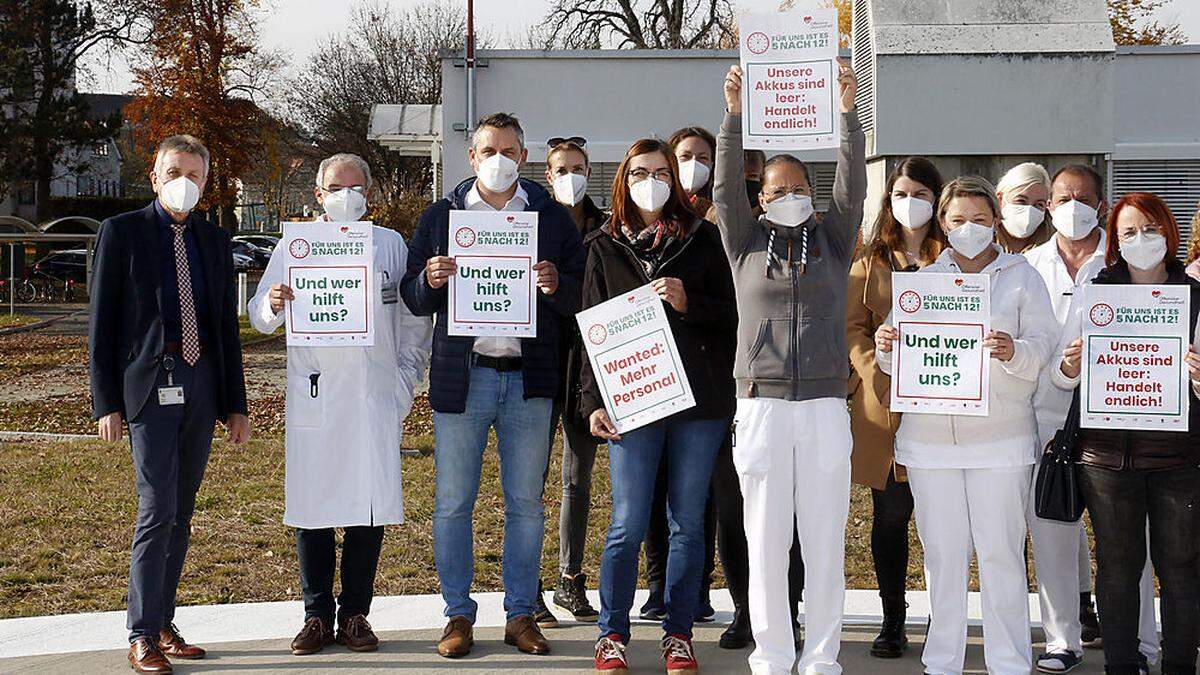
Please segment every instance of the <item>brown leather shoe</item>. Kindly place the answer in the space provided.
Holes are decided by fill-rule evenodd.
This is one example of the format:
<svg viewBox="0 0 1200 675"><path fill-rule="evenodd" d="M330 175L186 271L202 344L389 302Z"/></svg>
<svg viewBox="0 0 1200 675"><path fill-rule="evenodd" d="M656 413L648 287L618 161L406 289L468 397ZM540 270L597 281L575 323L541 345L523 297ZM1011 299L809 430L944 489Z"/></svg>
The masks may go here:
<svg viewBox="0 0 1200 675"><path fill-rule="evenodd" d="M531 654L542 655L550 653L550 647L533 618L527 615L523 615L510 620L506 625L504 642L508 645L517 647L520 651Z"/></svg>
<svg viewBox="0 0 1200 675"><path fill-rule="evenodd" d="M379 646L379 641L365 617L360 614L351 617L344 621L339 620L339 625L336 637L336 643L347 646L351 651L360 652L369 652L377 650Z"/></svg>
<svg viewBox="0 0 1200 675"><path fill-rule="evenodd" d="M455 658L465 656L469 653L473 644L473 629L472 624L466 617L456 616L451 618L446 626L442 637L438 644L438 652L442 657Z"/></svg>
<svg viewBox="0 0 1200 675"><path fill-rule="evenodd" d="M187 643L180 634L175 624L171 623L160 630L159 647L167 657L189 660L203 659L206 655L206 651L202 648Z"/></svg>
<svg viewBox="0 0 1200 675"><path fill-rule="evenodd" d="M148 638L135 639L130 645L128 656L128 660L131 668L139 673L169 674L174 671L169 660L162 652L157 645Z"/></svg>
<svg viewBox="0 0 1200 675"><path fill-rule="evenodd" d="M332 624L317 616L307 618L304 625L291 644L292 654L299 656L313 654L319 652L325 647L334 643L335 637Z"/></svg>

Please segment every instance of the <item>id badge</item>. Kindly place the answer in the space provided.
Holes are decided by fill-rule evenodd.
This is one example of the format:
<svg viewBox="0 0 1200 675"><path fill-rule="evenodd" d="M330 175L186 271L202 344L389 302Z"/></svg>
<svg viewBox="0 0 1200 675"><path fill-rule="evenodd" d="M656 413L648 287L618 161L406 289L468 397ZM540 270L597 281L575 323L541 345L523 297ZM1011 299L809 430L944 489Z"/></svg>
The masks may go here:
<svg viewBox="0 0 1200 675"><path fill-rule="evenodd" d="M184 404L185 400L183 386L165 386L158 388L158 395L159 405L163 406Z"/></svg>
<svg viewBox="0 0 1200 675"><path fill-rule="evenodd" d="M382 284L382 300L383 304L395 304L398 300L398 290L396 282Z"/></svg>

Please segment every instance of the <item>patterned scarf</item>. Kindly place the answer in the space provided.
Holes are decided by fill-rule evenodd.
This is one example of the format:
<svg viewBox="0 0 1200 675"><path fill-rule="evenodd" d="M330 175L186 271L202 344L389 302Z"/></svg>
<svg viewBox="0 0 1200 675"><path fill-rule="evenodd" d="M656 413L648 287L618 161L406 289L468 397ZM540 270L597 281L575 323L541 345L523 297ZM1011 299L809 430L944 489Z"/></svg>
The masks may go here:
<svg viewBox="0 0 1200 675"><path fill-rule="evenodd" d="M672 243L680 238L682 229L677 221L671 220L658 220L635 233L625 224L620 225L620 231L622 236L633 250L645 269L648 276L653 278L662 260L662 255Z"/></svg>

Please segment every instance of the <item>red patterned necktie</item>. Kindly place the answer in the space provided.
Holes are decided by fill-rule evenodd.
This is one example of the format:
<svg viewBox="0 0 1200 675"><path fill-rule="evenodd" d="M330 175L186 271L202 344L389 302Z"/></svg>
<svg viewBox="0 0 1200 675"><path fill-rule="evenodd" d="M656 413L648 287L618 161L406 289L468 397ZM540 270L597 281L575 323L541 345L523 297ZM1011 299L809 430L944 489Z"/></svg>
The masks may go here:
<svg viewBox="0 0 1200 675"><path fill-rule="evenodd" d="M187 226L187 222L170 224L174 234L174 249L180 307L181 341L182 356L187 365L194 366L200 357L200 350L188 259L183 236Z"/></svg>

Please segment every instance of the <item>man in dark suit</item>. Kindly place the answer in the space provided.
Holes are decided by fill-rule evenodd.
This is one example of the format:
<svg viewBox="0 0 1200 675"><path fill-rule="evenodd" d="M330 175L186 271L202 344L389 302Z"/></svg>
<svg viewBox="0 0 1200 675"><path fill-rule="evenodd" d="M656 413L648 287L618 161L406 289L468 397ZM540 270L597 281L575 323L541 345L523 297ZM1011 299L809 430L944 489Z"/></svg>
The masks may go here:
<svg viewBox="0 0 1200 675"><path fill-rule="evenodd" d="M158 146L151 181L158 198L145 208L105 220L98 234L93 270L89 350L93 411L102 440L121 441L124 422L128 422L139 504L132 549L128 597L129 663L136 672L171 673L170 658L203 659L205 650L185 643L173 623L176 593L188 545L195 500L209 456L216 420L222 420L233 443L243 443L250 437L229 235L192 212L203 192L209 168L209 151L192 136L171 136Z"/></svg>

